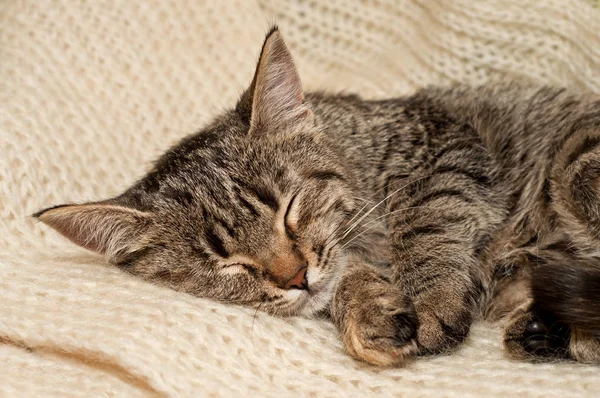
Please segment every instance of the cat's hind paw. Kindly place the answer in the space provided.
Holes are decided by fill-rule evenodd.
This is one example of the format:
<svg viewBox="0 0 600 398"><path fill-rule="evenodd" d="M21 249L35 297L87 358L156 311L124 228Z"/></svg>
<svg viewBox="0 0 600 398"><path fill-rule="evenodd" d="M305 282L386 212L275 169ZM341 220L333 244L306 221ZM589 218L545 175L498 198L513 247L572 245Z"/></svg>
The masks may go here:
<svg viewBox="0 0 600 398"><path fill-rule="evenodd" d="M523 308L515 311L509 320L504 333L504 344L507 354L516 359L520 359L538 361L552 359L565 358L569 358L569 331L567 326L549 318L538 315L535 311L530 308Z"/></svg>

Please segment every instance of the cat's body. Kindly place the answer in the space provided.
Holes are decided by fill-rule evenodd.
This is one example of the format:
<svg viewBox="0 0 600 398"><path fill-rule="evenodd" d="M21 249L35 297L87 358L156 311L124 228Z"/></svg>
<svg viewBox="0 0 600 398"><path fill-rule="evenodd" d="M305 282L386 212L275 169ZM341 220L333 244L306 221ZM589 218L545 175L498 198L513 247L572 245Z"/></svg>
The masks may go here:
<svg viewBox="0 0 600 398"><path fill-rule="evenodd" d="M575 95L566 90L514 84L425 89L409 97L368 102L356 96L304 94L290 56L276 29L266 39L254 79L236 107L166 153L148 175L119 197L98 203L60 206L38 213L39 218L82 246L106 254L110 260L133 274L200 296L250 305L278 315L329 313L338 326L348 351L358 358L380 365L398 364L414 354L438 353L452 348L463 340L475 318L507 319L505 344L511 354L520 357L539 355L565 356L588 362L600 362L600 204L600 97Z"/></svg>

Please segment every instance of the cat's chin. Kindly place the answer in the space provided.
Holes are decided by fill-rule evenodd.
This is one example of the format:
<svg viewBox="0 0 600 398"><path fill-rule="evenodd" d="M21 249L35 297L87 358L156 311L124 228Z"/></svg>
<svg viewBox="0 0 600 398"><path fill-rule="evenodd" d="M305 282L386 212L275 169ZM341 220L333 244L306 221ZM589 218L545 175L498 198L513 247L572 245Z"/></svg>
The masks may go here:
<svg viewBox="0 0 600 398"><path fill-rule="evenodd" d="M299 311L299 315L307 317L312 317L320 313L327 308L328 308L331 302L333 294L333 288L329 291L315 295L309 297L307 301L301 306Z"/></svg>

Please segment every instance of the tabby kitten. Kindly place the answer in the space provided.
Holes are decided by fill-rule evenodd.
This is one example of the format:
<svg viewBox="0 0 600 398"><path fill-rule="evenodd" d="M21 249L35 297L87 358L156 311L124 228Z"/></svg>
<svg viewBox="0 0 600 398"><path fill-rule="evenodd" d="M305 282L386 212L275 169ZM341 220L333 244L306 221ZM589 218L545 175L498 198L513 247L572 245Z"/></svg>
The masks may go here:
<svg viewBox="0 0 600 398"><path fill-rule="evenodd" d="M356 358L381 366L399 365L412 356L445 352L463 342L475 318L506 319L505 347L512 356L521 358L568 357L584 362L600 363L600 98L559 89L514 84L424 89L409 97L371 101L348 95L304 94L292 57L276 27L266 37L252 83L233 110L227 111L195 135L186 138L160 158L150 172L120 196L100 202L63 205L41 211L35 216L80 246L102 254L125 271L184 292L229 303L240 303L278 315L328 314L339 329L347 351Z"/></svg>

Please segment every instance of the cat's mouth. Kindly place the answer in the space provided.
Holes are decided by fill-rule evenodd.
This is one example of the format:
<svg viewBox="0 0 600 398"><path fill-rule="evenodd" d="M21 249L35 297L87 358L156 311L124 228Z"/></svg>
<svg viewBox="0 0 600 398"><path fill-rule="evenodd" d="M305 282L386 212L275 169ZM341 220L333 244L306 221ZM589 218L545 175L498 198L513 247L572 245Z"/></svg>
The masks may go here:
<svg viewBox="0 0 600 398"><path fill-rule="evenodd" d="M317 270L313 270L310 266L307 275L308 289L302 290L290 290L287 295L289 302L294 303L287 308L284 315L297 315L310 316L322 311L330 304L335 286L338 278L332 274L323 275Z"/></svg>
<svg viewBox="0 0 600 398"><path fill-rule="evenodd" d="M330 305L334 291L341 274L340 269L345 267L347 262L346 258L335 253L335 260L329 261L329 266L324 269L315 265L309 265L306 276L308 284L308 290L302 290L288 291L290 302L294 301L293 310L287 315L298 315L309 316L314 315L324 310Z"/></svg>

